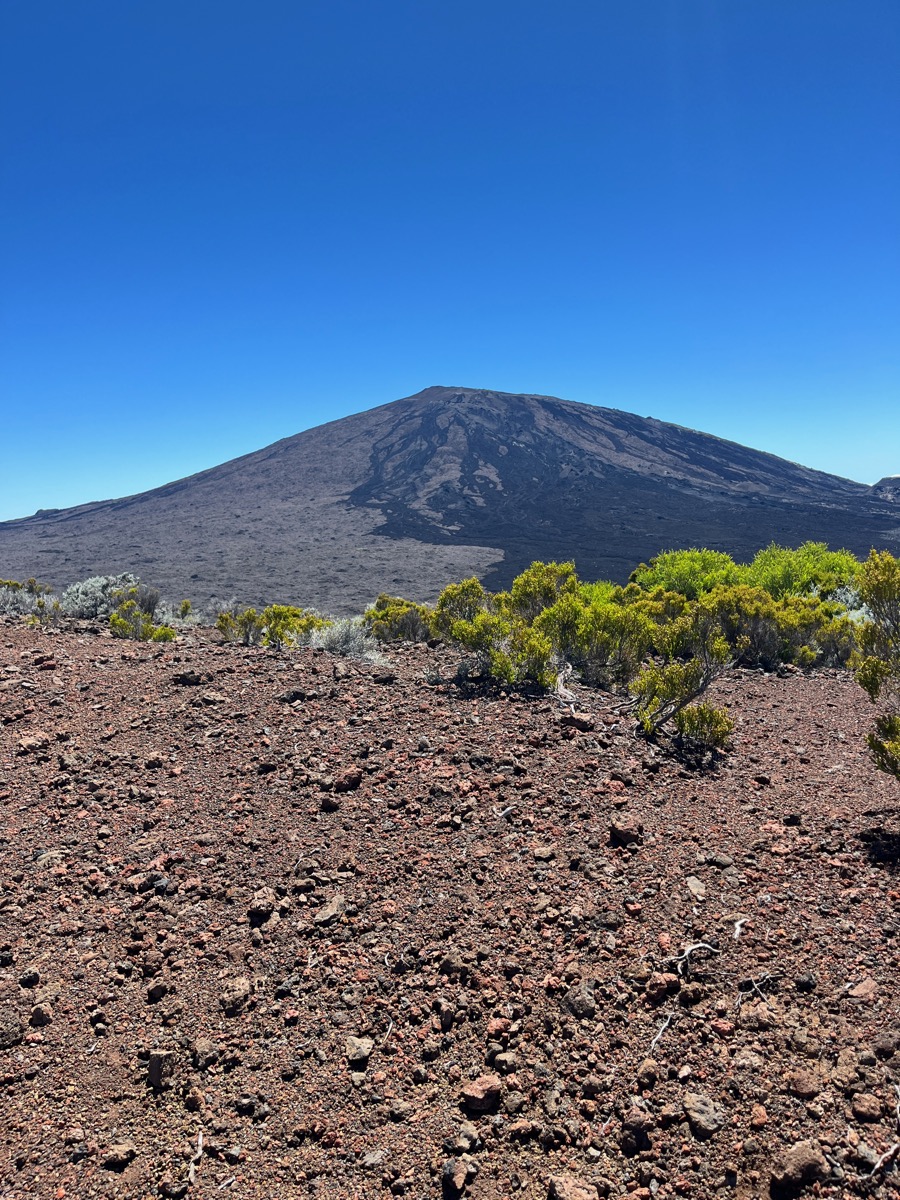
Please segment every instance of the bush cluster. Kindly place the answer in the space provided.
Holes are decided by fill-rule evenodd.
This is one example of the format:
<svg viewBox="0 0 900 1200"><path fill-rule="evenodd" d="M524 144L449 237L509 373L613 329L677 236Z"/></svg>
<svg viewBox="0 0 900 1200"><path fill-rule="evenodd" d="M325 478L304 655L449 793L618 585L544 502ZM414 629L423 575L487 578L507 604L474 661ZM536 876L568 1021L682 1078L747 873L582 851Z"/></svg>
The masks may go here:
<svg viewBox="0 0 900 1200"><path fill-rule="evenodd" d="M433 608L382 594L364 618L373 635L381 641L447 639L464 651L458 675L501 684L552 687L562 671L574 671L586 685L629 689L640 726L651 737L669 725L681 740L715 747L726 744L732 728L729 717L701 700L713 679L731 663L772 670L789 663L801 667L847 664L853 652L859 621L858 561L850 554L810 541L794 549L773 544L760 551L750 563L739 564L721 550L695 549L664 552L637 568L625 588L607 581L587 582L578 579L573 563L535 562L505 592L489 593L475 577L447 586Z"/></svg>
<svg viewBox="0 0 900 1200"><path fill-rule="evenodd" d="M890 553L873 551L865 563L821 543L808 542L794 549L771 544L743 565L721 551L695 548L661 553L633 571L628 586L579 580L572 562L536 562L518 576L507 591L491 593L474 577L447 586L432 607L382 593L362 617L331 621L311 609L275 604L261 610L232 604L215 608L215 624L227 641L276 649L305 645L376 662L378 643L446 639L463 651L457 677L492 684L549 688L573 671L587 685L627 690L639 727L650 737L669 727L682 743L714 748L726 745L733 728L728 714L701 699L714 679L731 663L771 670L788 663L801 667L851 665L861 685L882 708L868 741L878 765L900 777L900 563ZM65 616L108 621L113 636L166 642L199 619L186 599L176 610L161 601L159 591L129 573L94 577L72 585L57 599L46 584L0 579L0 614L23 616L43 625Z"/></svg>
<svg viewBox="0 0 900 1200"><path fill-rule="evenodd" d="M242 608L236 605L219 612L215 626L227 641L246 645L261 645L280 650L286 646L308 644L312 634L329 623L314 610L285 605L273 604L260 611L252 607Z"/></svg>
<svg viewBox="0 0 900 1200"><path fill-rule="evenodd" d="M174 640L176 636L176 630L171 626L155 623L154 614L159 602L159 594L157 590L137 584L113 593L115 607L109 616L110 631L114 637L143 641L166 642Z"/></svg>

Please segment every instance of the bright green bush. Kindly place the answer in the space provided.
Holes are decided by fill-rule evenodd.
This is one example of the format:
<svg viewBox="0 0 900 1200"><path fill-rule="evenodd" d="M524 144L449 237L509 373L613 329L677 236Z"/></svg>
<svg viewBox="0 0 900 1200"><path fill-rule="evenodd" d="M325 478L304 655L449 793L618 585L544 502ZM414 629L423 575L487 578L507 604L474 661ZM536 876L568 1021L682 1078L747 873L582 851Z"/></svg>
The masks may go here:
<svg viewBox="0 0 900 1200"><path fill-rule="evenodd" d="M817 596L826 600L841 588L853 585L859 565L853 554L843 550L831 551L825 543L807 542L794 549L772 544L758 552L750 564L740 568L741 583L764 589L776 600L791 596Z"/></svg>
<svg viewBox="0 0 900 1200"><path fill-rule="evenodd" d="M717 622L736 662L745 665L773 667L780 661L781 639L777 606L771 595L762 589L741 584L718 587L709 592L698 602Z"/></svg>
<svg viewBox="0 0 900 1200"><path fill-rule="evenodd" d="M424 605L398 597L380 593L374 605L364 613L364 620L373 637L382 642L404 641L421 642L428 640L432 635L433 610Z"/></svg>
<svg viewBox="0 0 900 1200"><path fill-rule="evenodd" d="M270 605L258 616L262 626L262 643L277 650L283 648L285 644L303 644L307 642L314 631L325 627L329 622L314 611L286 605Z"/></svg>
<svg viewBox="0 0 900 1200"><path fill-rule="evenodd" d="M239 643L246 646L262 644L275 649L280 649L287 645L307 643L313 632L327 625L328 621L312 610L286 605L269 605L261 613L252 607L242 608L237 606L221 611L216 618L216 627L226 641Z"/></svg>
<svg viewBox="0 0 900 1200"><path fill-rule="evenodd" d="M630 575L630 581L638 585L642 590L651 592L659 588L665 591L678 593L692 601L717 586L739 582L739 568L729 554L719 551L697 548L683 550L667 551L654 556L648 564L642 564Z"/></svg>

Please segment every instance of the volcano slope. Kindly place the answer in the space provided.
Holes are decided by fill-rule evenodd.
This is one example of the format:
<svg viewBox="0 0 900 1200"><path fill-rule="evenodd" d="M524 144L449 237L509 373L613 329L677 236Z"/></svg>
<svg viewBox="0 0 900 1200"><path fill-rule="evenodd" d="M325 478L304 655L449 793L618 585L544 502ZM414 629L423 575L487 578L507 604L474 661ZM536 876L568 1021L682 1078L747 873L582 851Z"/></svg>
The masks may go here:
<svg viewBox="0 0 900 1200"><path fill-rule="evenodd" d="M87 625L53 635L8 622L0 627L0 880L0 1108L4 1129L0 1193L9 1200L37 1197L523 1197L589 1200L602 1196L896 1195L898 1047L898 785L874 771L862 746L870 706L847 673L731 673L717 687L736 722L735 745L714 770L692 771L635 736L618 697L576 688L575 711L551 697L464 693L441 680L455 665L448 649L391 649L387 665L356 664L308 649L289 657L222 644L203 632L161 649L116 642Z"/></svg>
<svg viewBox="0 0 900 1200"><path fill-rule="evenodd" d="M326 424L186 479L137 495L0 523L0 562L4 576L22 580L32 575L59 588L93 575L134 571L175 602L185 596L202 605L234 596L243 603L312 605L334 615L359 612L383 592L431 603L448 581L478 574L492 591L504 587L533 561L575 560L580 576L625 582L636 563L666 549L705 545L745 560L773 540L785 546L816 539L864 557L872 546L900 552L900 504L891 486L870 488L708 435L630 413L547 397L434 386L410 397Z"/></svg>

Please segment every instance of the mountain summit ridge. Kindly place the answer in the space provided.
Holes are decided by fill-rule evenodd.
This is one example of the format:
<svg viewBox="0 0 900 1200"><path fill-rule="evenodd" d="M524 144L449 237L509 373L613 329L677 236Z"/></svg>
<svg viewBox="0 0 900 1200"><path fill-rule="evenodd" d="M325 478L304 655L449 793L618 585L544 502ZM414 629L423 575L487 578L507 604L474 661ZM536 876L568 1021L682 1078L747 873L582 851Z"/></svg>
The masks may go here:
<svg viewBox="0 0 900 1200"><path fill-rule="evenodd" d="M583 576L624 579L637 563L662 549L703 544L747 558L768 541L822 540L865 554L872 545L900 548L900 510L894 488L869 487L678 425L548 396L434 385L408 397L314 427L227 462L145 492L0 523L0 574L40 577L59 587L90 574L134 570L171 595L313 604L333 613L357 611L381 590L431 600L445 583L474 573L501 587L534 558L575 559Z"/></svg>

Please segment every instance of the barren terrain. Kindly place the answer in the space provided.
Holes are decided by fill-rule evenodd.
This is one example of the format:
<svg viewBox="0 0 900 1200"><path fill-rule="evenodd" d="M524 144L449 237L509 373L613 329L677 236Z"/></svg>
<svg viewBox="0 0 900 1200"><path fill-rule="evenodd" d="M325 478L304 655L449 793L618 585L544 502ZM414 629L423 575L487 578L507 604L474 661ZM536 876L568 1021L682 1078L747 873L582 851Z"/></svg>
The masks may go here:
<svg viewBox="0 0 900 1200"><path fill-rule="evenodd" d="M731 673L717 690L738 724L733 750L713 769L691 769L635 737L618 697L576 688L575 709L553 698L464 692L437 679L454 665L447 649L390 649L386 666L356 664L306 649L291 657L220 644L204 632L162 649L114 641L89 625L50 634L9 622L0 626L0 1059L3 1141L0 1194L7 1200L35 1197L515 1197L596 1200L600 1196L897 1195L898 1016L900 788L871 767L863 743L871 708L848 673Z"/></svg>

